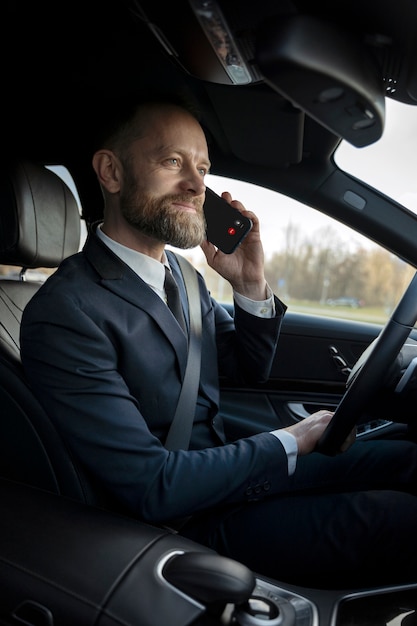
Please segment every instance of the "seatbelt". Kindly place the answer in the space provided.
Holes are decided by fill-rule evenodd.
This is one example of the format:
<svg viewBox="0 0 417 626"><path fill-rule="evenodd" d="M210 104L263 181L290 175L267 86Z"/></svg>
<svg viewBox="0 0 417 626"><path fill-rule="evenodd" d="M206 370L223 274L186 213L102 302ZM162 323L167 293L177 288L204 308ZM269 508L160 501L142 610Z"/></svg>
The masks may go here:
<svg viewBox="0 0 417 626"><path fill-rule="evenodd" d="M201 302L197 273L193 266L184 257L175 255L183 277L189 306L189 318L190 322L188 356L185 373L180 395L173 420L170 427L164 446L169 450L188 449L196 409L201 367L201 343L202 325Z"/></svg>

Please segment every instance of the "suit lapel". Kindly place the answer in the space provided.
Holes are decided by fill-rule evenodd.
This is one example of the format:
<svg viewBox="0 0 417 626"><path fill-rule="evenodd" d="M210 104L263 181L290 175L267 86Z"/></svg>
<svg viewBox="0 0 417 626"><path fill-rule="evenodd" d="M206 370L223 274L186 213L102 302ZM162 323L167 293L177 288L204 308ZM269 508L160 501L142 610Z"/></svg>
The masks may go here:
<svg viewBox="0 0 417 626"><path fill-rule="evenodd" d="M158 295L131 269L93 234L89 236L83 251L89 261L101 278L101 285L125 301L140 309L153 319L170 341L176 351L182 374L184 373L187 358L188 340L172 316L168 308ZM180 290L185 291L181 280ZM185 293L181 293L181 297L185 297ZM177 263L175 269L179 272Z"/></svg>

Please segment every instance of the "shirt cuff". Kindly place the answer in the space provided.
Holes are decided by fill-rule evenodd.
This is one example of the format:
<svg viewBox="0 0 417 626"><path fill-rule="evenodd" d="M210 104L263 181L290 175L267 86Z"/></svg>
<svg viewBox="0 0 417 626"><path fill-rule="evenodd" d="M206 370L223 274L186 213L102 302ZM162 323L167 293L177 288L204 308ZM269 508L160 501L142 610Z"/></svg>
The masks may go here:
<svg viewBox="0 0 417 626"><path fill-rule="evenodd" d="M271 431L271 434L275 436L281 443L287 455L288 467L288 475L292 476L295 472L298 454L298 447L296 439L291 433L282 429L278 429L280 430Z"/></svg>
<svg viewBox="0 0 417 626"><path fill-rule="evenodd" d="M234 299L241 309L255 316L263 318L271 318L275 317L275 305L272 291L267 284L267 299L260 301L256 301L248 298L236 292L233 293Z"/></svg>

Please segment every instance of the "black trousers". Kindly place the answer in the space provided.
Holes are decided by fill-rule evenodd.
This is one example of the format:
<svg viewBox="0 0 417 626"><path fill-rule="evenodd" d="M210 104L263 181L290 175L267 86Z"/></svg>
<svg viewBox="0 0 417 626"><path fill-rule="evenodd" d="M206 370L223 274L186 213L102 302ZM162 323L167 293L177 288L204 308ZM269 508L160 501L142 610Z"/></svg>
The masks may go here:
<svg viewBox="0 0 417 626"><path fill-rule="evenodd" d="M417 581L417 445L409 442L393 441L357 442L344 454L330 457L315 453L298 459L296 471L280 493L259 501L223 507L194 518L182 529L181 533L245 564L256 573L289 583L320 588L350 588Z"/></svg>

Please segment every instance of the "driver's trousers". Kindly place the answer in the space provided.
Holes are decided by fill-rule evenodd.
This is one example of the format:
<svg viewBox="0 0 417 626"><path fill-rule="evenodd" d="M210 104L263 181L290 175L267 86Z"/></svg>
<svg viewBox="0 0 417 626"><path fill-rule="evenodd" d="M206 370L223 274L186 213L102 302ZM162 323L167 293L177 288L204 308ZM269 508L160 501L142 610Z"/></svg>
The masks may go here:
<svg viewBox="0 0 417 626"><path fill-rule="evenodd" d="M180 532L185 535L245 564L256 573L294 584L321 588L343 588L417 581L417 444L393 440L389 441L357 442L345 453L332 457L315 453L298 458L296 471L288 480L283 492L258 501L220 508L194 517Z"/></svg>

